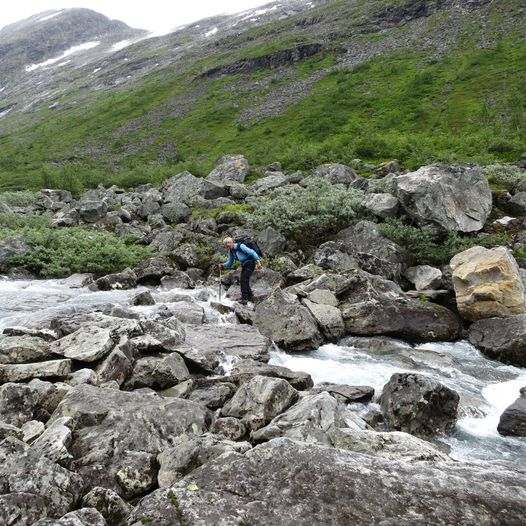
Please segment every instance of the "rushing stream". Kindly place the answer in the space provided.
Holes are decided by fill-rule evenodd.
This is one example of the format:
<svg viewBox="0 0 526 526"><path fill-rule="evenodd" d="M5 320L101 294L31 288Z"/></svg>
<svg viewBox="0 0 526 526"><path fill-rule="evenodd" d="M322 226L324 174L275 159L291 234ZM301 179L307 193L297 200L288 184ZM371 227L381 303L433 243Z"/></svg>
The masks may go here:
<svg viewBox="0 0 526 526"><path fill-rule="evenodd" d="M367 350L346 346L329 344L309 353L285 353L277 350L271 353L271 363L310 373L315 383L324 382L374 386L377 397L393 373L411 371L430 376L458 392L461 396L459 420L452 436L444 440L451 448L451 456L456 459L507 460L526 465L526 439L506 438L498 435L497 426L501 414L519 395L519 389L526 385L526 370L505 365L489 360L467 342L422 344L413 348L401 342L397 349L373 347ZM40 328L57 315L98 310L109 304L129 305L129 299L145 288L124 291L92 292L85 288L70 288L62 280L32 281L0 280L0 329L21 325ZM208 289L167 291L150 289L157 303L154 307L132 307L145 313L157 309L175 293L188 295L205 309L205 320L210 323L234 323L233 315L219 315L210 305L210 301L217 301L216 295Z"/></svg>

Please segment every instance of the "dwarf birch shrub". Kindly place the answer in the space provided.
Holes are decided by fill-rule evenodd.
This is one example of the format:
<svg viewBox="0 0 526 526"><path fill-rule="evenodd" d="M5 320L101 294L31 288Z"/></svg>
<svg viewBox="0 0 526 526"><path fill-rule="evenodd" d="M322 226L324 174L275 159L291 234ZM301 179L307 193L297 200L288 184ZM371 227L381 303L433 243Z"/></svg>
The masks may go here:
<svg viewBox="0 0 526 526"><path fill-rule="evenodd" d="M297 185L280 188L263 201L248 220L251 225L259 229L271 226L288 238L297 242L302 246L320 244L325 237L349 226L356 216L356 210L362 201L365 194L360 190L348 189L339 185L332 185L324 178L312 178L305 188Z"/></svg>
<svg viewBox="0 0 526 526"><path fill-rule="evenodd" d="M510 190L516 184L522 181L526 181L526 171L522 170L517 166L513 165L497 164L489 165L484 168L484 174L489 182L503 187Z"/></svg>

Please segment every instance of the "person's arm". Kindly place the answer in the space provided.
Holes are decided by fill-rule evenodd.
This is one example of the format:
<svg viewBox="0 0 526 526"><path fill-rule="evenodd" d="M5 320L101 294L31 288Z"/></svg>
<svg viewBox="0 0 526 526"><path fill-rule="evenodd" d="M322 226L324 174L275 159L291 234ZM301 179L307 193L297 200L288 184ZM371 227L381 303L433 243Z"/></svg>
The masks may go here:
<svg viewBox="0 0 526 526"><path fill-rule="evenodd" d="M239 249L243 251L246 254L250 256L254 259L254 261L258 262L260 259L259 255L253 250L244 244L240 244L239 247Z"/></svg>
<svg viewBox="0 0 526 526"><path fill-rule="evenodd" d="M228 256L227 260L223 265L224 268L230 268L233 266L234 262L233 252L230 249L228 252Z"/></svg>

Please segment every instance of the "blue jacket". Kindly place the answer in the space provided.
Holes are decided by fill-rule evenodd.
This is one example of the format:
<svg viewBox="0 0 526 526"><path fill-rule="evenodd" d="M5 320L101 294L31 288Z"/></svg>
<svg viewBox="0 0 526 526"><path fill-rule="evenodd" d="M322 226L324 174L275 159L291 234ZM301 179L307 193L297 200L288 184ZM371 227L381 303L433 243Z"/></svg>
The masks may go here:
<svg viewBox="0 0 526 526"><path fill-rule="evenodd" d="M242 243L234 243L233 249L228 251L228 258L224 265L225 268L231 268L235 262L235 261L239 261L242 265L246 262L251 260L255 261L259 261L260 258L256 252L244 244Z"/></svg>

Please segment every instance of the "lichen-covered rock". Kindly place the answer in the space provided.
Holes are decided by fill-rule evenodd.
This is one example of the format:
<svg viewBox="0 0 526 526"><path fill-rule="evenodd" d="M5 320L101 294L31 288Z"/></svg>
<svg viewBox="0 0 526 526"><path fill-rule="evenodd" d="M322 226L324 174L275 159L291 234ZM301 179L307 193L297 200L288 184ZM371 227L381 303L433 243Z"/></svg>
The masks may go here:
<svg viewBox="0 0 526 526"><path fill-rule="evenodd" d="M50 354L49 343L43 339L35 336L27 335L22 335L18 336L14 336L0 337L0 364L19 363L29 362L43 359Z"/></svg>
<svg viewBox="0 0 526 526"><path fill-rule="evenodd" d="M241 155L231 155L222 157L217 163L214 169L206 178L206 180L218 183L234 182L243 183L249 171L249 165L247 159Z"/></svg>
<svg viewBox="0 0 526 526"><path fill-rule="evenodd" d="M437 434L447 434L451 432L456 423L459 400L458 393L431 378L422 375L410 373L395 373L384 387L382 394L379 400L388 429L402 431L419 436L433 436Z"/></svg>
<svg viewBox="0 0 526 526"><path fill-rule="evenodd" d="M418 265L420 266L411 267L406 270L405 274L408 280L415 285L416 291L435 289L440 286L442 279L442 273L439 269L426 265Z"/></svg>
<svg viewBox="0 0 526 526"><path fill-rule="evenodd" d="M72 364L71 360L52 360L43 362L19 364L0 364L0 383L16 382L38 378L42 378L65 379L71 372L71 368Z"/></svg>
<svg viewBox="0 0 526 526"><path fill-rule="evenodd" d="M96 509L105 519L109 525L125 523L125 518L131 511L131 506L126 503L118 494L111 490L100 487L96 487L83 497L82 502L83 507Z"/></svg>
<svg viewBox="0 0 526 526"><path fill-rule="evenodd" d="M525 289L520 276L518 267L515 260L508 249L504 247L497 247L492 249L476 246L454 256L450 263L453 273L453 282L455 290L458 309L462 316L471 321L477 320L481 318L502 317L526 313L526 302Z"/></svg>
<svg viewBox="0 0 526 526"><path fill-rule="evenodd" d="M115 345L115 336L109 328L102 328L95 325L86 325L82 326L74 332L58 340L51 345L51 348L54 353L71 359L87 362L93 362L105 356L112 350Z"/></svg>
<svg viewBox="0 0 526 526"><path fill-rule="evenodd" d="M476 232L482 229L492 209L492 197L488 182L485 178L480 167L469 165L433 165L422 167L416 171L394 177L397 188L397 195L406 213L420 224L431 224L443 230L465 232Z"/></svg>
<svg viewBox="0 0 526 526"><path fill-rule="evenodd" d="M107 526L106 520L99 511L93 508L84 508L69 513L58 519L42 519L36 522L33 526Z"/></svg>

